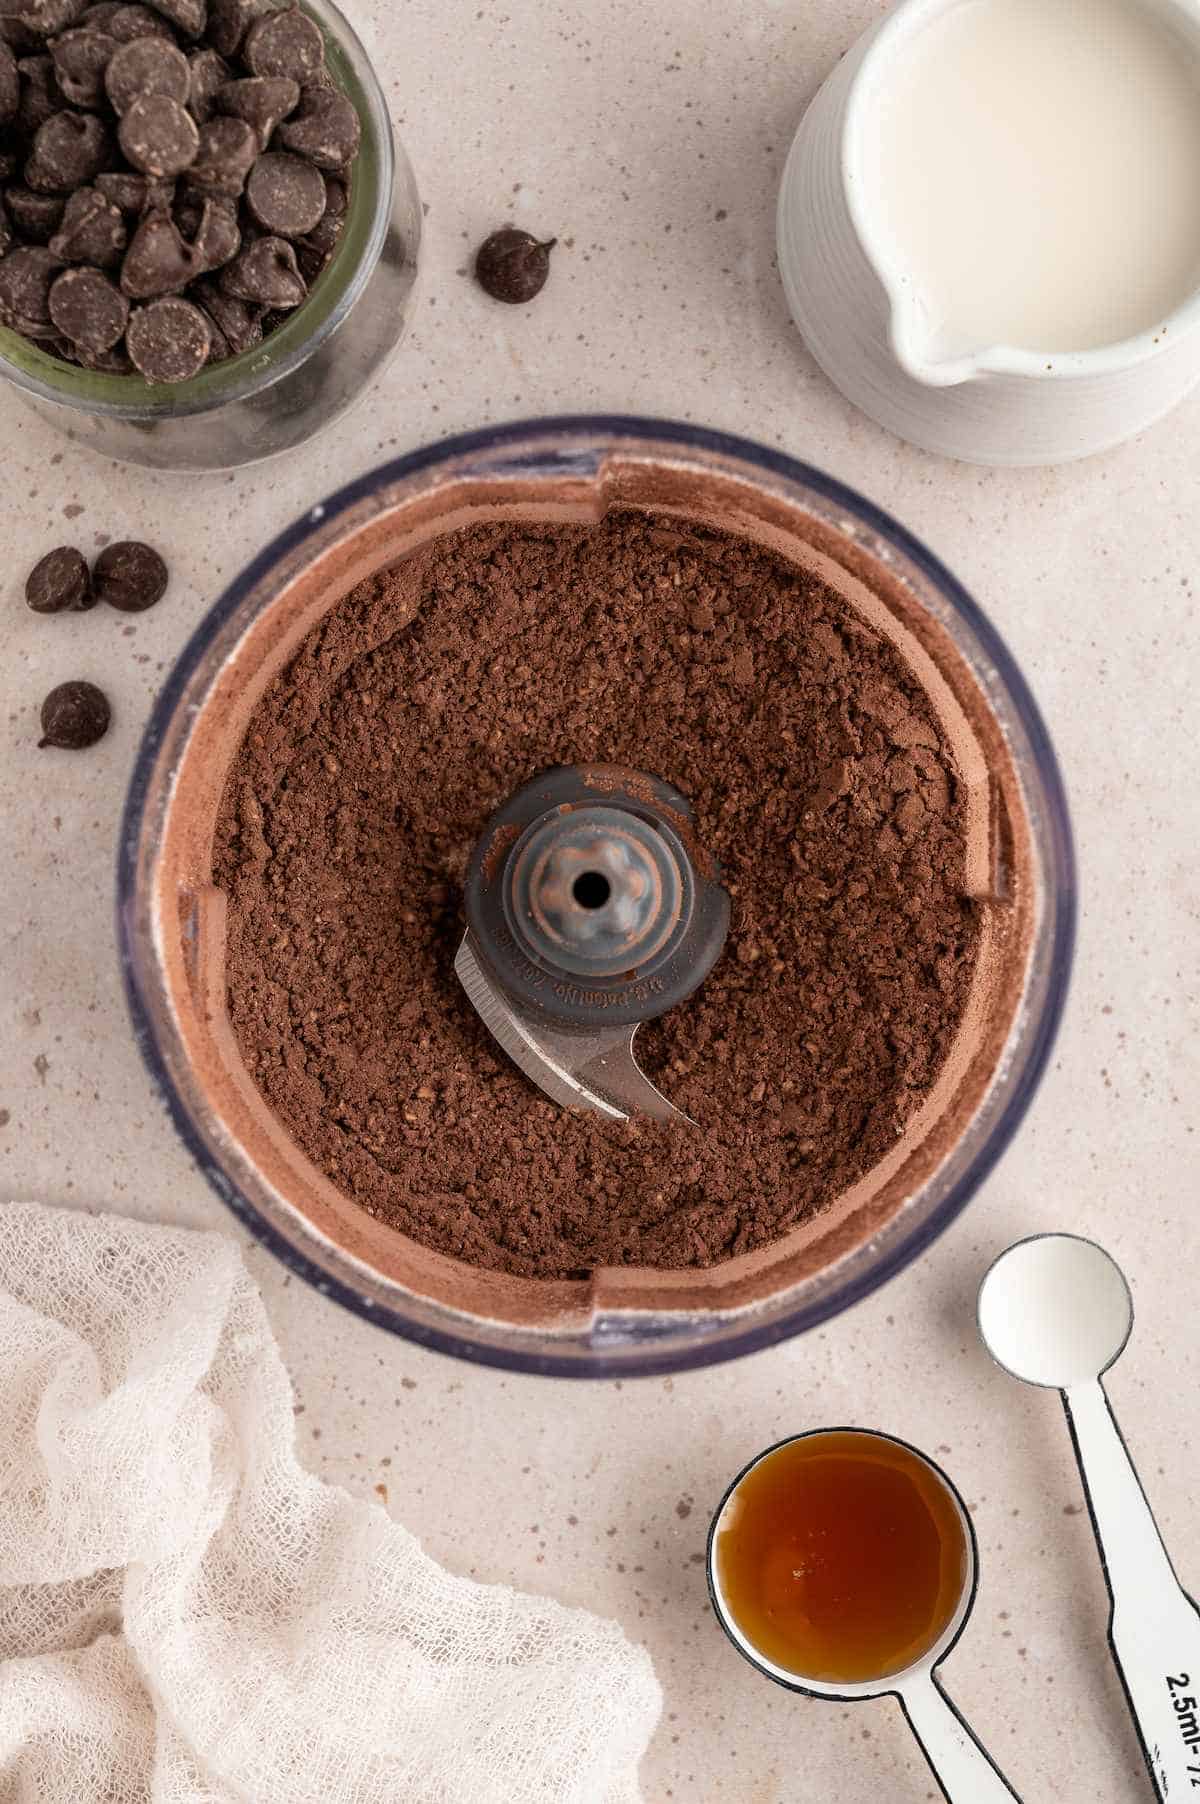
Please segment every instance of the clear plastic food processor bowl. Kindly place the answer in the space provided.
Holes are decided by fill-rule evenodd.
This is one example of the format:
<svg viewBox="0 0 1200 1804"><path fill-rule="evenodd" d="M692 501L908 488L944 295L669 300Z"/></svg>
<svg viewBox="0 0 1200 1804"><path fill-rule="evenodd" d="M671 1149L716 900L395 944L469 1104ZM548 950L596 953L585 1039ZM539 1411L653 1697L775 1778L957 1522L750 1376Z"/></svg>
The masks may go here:
<svg viewBox="0 0 1200 1804"><path fill-rule="evenodd" d="M119 859L118 938L135 1033L176 1126L212 1184L240 1220L285 1264L322 1292L393 1333L458 1356L517 1371L596 1377L668 1372L728 1359L810 1329L860 1299L925 1251L959 1213L1012 1139L1043 1072L1062 1009L1073 940L1075 887L1066 801L1050 741L1025 682L994 629L953 577L900 526L847 488L775 451L686 425L591 416L514 425L457 438L384 466L315 507L249 564L199 626L165 685L140 748L125 811ZM701 1271L599 1270L583 1281L538 1281L485 1272L425 1249L368 1215L312 1166L261 1098L242 1064L224 1005L224 897L211 880L214 835L222 788L256 702L324 612L356 584L427 538L484 519L594 521L611 507L645 508L718 526L764 543L829 579L917 669L955 747L971 821L968 866L982 921L979 969L955 1051L895 1152L823 1215L768 1248Z"/></svg>

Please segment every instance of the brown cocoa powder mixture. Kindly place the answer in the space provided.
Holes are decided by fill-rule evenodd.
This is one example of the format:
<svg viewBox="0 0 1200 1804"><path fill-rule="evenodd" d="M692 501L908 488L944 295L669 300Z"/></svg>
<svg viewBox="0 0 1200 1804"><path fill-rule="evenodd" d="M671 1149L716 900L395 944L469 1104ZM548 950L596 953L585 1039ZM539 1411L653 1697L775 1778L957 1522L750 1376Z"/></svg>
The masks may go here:
<svg viewBox="0 0 1200 1804"><path fill-rule="evenodd" d="M964 821L951 752L923 693L894 649L864 626L831 588L772 553L718 532L624 512L594 526L485 525L440 539L361 586L330 612L260 703L226 789L217 838L216 879L229 893L228 1002L242 1054L263 1094L313 1162L369 1212L431 1247L485 1267L542 1278L578 1276L598 1265L704 1266L773 1241L830 1203L888 1152L932 1085L961 1017L977 953L978 923L962 888ZM499 1052L460 991L451 966L463 929L460 886L470 851L490 812L518 785L548 765L615 761L668 778L692 799L701 840L721 861L733 900L733 928L720 962L698 995L637 1037L645 1069L700 1126L609 1122L551 1104Z"/></svg>

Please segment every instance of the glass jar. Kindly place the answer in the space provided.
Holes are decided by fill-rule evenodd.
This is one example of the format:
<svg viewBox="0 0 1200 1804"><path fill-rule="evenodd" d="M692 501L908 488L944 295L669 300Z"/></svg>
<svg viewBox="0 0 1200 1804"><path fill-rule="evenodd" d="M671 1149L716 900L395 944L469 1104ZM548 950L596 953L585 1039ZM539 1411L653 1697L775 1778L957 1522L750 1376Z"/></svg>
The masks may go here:
<svg viewBox="0 0 1200 1804"><path fill-rule="evenodd" d="M344 229L334 256L301 307L259 346L208 367L186 383L151 386L139 376L91 372L59 360L12 331L0 326L0 373L30 407L68 437L121 461L167 470L218 470L257 462L298 446L349 407L380 374L399 345L410 317L423 218L413 172L393 133L385 97L364 46L332 0L304 0L304 9L320 24L326 40L328 66L336 82L355 103L362 123L362 143L354 168Z"/></svg>
<svg viewBox="0 0 1200 1804"><path fill-rule="evenodd" d="M201 623L162 691L137 758L121 834L118 888L119 949L134 1026L153 1077L185 1141L228 1206L290 1269L364 1317L411 1340L490 1365L558 1375L606 1377L685 1369L752 1351L815 1326L855 1302L927 1250L964 1207L1012 1138L1041 1078L1062 1011L1073 942L1076 885L1066 802L1052 747L1028 687L994 628L948 571L895 521L839 483L772 450L686 425L589 416L496 428L445 442L382 467L314 508L251 563ZM924 1138L879 1162L889 1173L865 1204L855 1198L769 1248L698 1271L606 1270L580 1282L505 1278L429 1251L370 1216L312 1166L273 1116L241 1063L225 1008L224 897L213 881L213 841L222 792L256 702L318 621L351 588L429 538L484 518L596 521L611 507L640 507L716 524L777 547L817 545L883 615L892 610L915 663L933 662L946 705L977 721L970 766L960 758L960 781L976 784L984 874L977 893L996 900L993 963L973 1020L945 1065L948 1100Z"/></svg>

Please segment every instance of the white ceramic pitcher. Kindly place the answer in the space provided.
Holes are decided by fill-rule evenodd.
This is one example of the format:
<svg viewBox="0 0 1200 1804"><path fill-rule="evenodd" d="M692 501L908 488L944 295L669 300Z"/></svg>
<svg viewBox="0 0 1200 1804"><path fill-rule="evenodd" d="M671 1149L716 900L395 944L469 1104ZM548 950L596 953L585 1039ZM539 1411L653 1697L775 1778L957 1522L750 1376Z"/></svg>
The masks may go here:
<svg viewBox="0 0 1200 1804"><path fill-rule="evenodd" d="M779 265L790 308L811 353L833 383L864 412L892 431L925 449L972 462L1003 465L1039 465L1068 461L1112 447L1163 417L1200 379L1200 290L1190 296L1160 328L1101 349L1047 356L1038 352L995 345L972 355L940 360L926 349L919 312L901 284L889 275L877 203L863 177L864 111L888 62L902 53L910 37L964 0L901 0L843 59L811 103L797 135L784 172L778 211ZM1155 8L1195 42L1200 72L1200 8L1191 0L1129 0Z"/></svg>

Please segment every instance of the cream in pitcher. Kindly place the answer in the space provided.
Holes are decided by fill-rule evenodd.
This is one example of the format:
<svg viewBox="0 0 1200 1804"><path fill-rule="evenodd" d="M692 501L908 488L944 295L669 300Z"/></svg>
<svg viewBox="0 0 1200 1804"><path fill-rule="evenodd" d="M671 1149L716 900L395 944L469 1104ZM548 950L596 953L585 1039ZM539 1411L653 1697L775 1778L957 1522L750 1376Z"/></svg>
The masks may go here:
<svg viewBox="0 0 1200 1804"><path fill-rule="evenodd" d="M1109 345L1159 328L1200 282L1200 11L1156 0L970 0L933 13L876 72L863 108L858 177L871 191L875 241L901 304L894 328L897 355L911 367L1001 344L1048 352L1079 352Z"/></svg>

